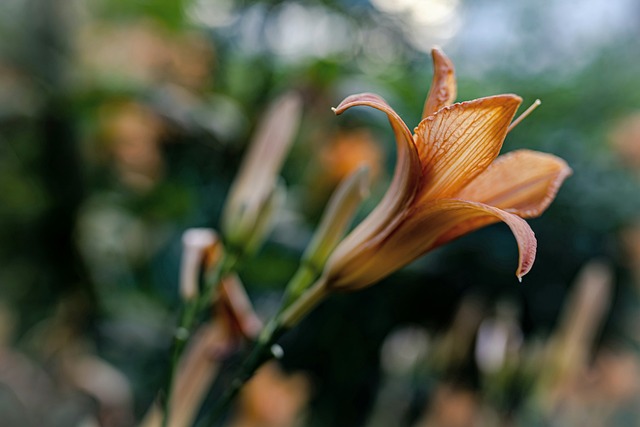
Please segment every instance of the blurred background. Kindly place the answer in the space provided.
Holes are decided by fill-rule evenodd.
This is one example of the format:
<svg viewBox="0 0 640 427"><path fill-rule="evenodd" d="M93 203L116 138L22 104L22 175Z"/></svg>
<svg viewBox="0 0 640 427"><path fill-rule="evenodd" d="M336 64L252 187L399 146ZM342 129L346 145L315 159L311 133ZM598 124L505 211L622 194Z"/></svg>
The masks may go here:
<svg viewBox="0 0 640 427"><path fill-rule="evenodd" d="M563 156L574 171L547 212L530 223L538 238L538 255L533 269L520 285L514 277L518 251L509 229L501 224L480 230L430 254L375 286L353 294L335 295L281 341L285 354L276 373L266 377L225 422L247 426L621 426L638 425L640 418L640 5L636 0L544 0L540 1L438 0L250 1L230 0L2 0L0 6L0 413L7 426L135 426L155 398L168 367L170 340L179 304L178 285L182 232L190 227L217 227L228 188L261 114L275 97L293 88L303 96L303 122L282 174L288 188L287 205L265 247L239 273L261 319L272 314L334 186L364 160L370 165L375 183L359 217L371 210L388 185L394 162L393 136L384 115L358 108L336 119L330 109L350 94L366 91L380 93L412 127L418 123L432 75L430 47L440 45L457 67L459 101L501 93L519 93L526 107L539 97L543 105L507 136L503 152L525 147ZM276 407L258 408L270 395Z"/></svg>

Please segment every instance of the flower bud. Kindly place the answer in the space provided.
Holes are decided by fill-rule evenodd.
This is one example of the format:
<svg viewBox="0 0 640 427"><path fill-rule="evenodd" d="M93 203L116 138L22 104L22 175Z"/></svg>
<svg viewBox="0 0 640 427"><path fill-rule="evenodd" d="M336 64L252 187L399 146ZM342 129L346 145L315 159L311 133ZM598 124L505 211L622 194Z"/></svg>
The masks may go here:
<svg viewBox="0 0 640 427"><path fill-rule="evenodd" d="M220 243L218 236L213 230L204 228L193 228L185 231L182 237L183 250L181 262L180 281L180 291L182 298L186 301L191 300L197 296L199 287L198 284L201 266L205 252L210 247Z"/></svg>
<svg viewBox="0 0 640 427"><path fill-rule="evenodd" d="M259 214L256 219L256 222L251 230L251 232L244 241L244 249L242 253L248 254L252 254L258 250L272 229L274 224L274 220L277 214L284 205L286 197L286 190L284 184L280 182L276 184L263 205L261 207Z"/></svg>
<svg viewBox="0 0 640 427"><path fill-rule="evenodd" d="M317 272L321 271L328 258L346 232L362 200L369 195L369 167L361 166L342 181L333 194L328 203L317 229L302 258L302 262Z"/></svg>
<svg viewBox="0 0 640 427"><path fill-rule="evenodd" d="M300 121L301 113L301 101L298 95L289 92L278 99L269 107L241 164L240 169L232 185L222 214L222 228L226 243L231 248L242 253L249 252L250 246L262 241L265 237L255 234L270 229L265 223L265 215L271 213L275 201L280 195L276 189L279 172L291 145Z"/></svg>

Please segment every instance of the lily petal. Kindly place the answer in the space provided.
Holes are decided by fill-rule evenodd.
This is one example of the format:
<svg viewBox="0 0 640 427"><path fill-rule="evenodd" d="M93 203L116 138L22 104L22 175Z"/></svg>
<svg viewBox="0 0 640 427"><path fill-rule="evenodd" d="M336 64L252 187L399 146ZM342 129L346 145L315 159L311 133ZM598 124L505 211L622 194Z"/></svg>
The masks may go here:
<svg viewBox="0 0 640 427"><path fill-rule="evenodd" d="M417 152L412 135L404 122L396 112L380 97L374 94L364 93L350 96L340 103L333 111L338 115L350 108L356 106L368 106L386 113L396 136L397 150L397 157L394 175L391 183L381 201L376 207L338 246L334 252L341 256L347 254L362 242L375 235L388 226L398 213L405 209L414 198L420 184L422 172Z"/></svg>
<svg viewBox="0 0 640 427"><path fill-rule="evenodd" d="M499 156L484 172L479 175L455 196L462 199L480 202L514 213L521 217L528 218L539 216L549 205L555 197L561 184L572 172L570 168L565 161L553 155L529 150L518 150Z"/></svg>
<svg viewBox="0 0 640 427"><path fill-rule="evenodd" d="M522 99L515 95L506 94L483 98L447 106L421 121L415 130L416 141L424 176L424 186L420 196L421 200L451 197L488 167L497 156L507 133L507 129Z"/></svg>
<svg viewBox="0 0 640 427"><path fill-rule="evenodd" d="M516 239L519 251L519 256L518 267L516 271L516 275L519 280L529 272L534 263L537 247L537 241L534 233L526 221L517 215L488 205L464 200L450 199L450 205L449 207L452 211L457 210L461 217L466 215L466 219L462 221L445 233L441 235L435 243L434 248L442 245L454 239L469 233L490 224L501 221L508 225ZM441 200L436 203L444 202Z"/></svg>
<svg viewBox="0 0 640 427"><path fill-rule="evenodd" d="M455 74L453 63L450 60L440 49L434 48L432 51L434 74L428 97L425 102L422 115L423 119L431 115L443 107L450 105L455 101L457 93Z"/></svg>
<svg viewBox="0 0 640 427"><path fill-rule="evenodd" d="M378 281L427 252L456 238L489 224L502 221L508 225L516 238L519 250L519 260L516 275L519 279L529 271L534 261L537 245L534 233L526 222L516 215L484 204L457 199L441 199L414 206L398 224L394 230L357 248L343 259L333 259L325 271L329 286L339 289L348 290L358 289Z"/></svg>

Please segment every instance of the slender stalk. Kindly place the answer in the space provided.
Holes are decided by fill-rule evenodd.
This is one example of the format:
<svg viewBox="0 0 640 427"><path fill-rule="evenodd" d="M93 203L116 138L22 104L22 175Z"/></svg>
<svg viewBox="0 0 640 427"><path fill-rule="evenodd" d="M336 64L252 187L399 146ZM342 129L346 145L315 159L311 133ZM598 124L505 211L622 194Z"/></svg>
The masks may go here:
<svg viewBox="0 0 640 427"><path fill-rule="evenodd" d="M287 290L300 287L307 290L288 306L288 299L284 298L282 307L278 313L263 329L252 351L240 368L227 388L208 415L201 423L197 424L198 427L212 427L225 412L235 397L247 381L253 376L260 366L274 357L272 349L275 342L289 329L296 324L328 295L325 278L320 278L310 288L305 280L312 281L314 276L301 272L293 277L289 284L294 283L293 287L287 286Z"/></svg>
<svg viewBox="0 0 640 427"><path fill-rule="evenodd" d="M306 289L311 285L317 276L317 270L305 263L303 263L296 272L289 282L285 290L284 296L283 296L280 308L277 315L279 315L303 294Z"/></svg>
<svg viewBox="0 0 640 427"><path fill-rule="evenodd" d="M203 425L212 425L224 412L240 389L263 363L272 357L271 348L282 333L294 325L327 295L326 280L322 277L318 279L329 256L344 235L360 203L368 191L368 168L359 169L342 182L331 198L316 231L303 255L300 266L287 285L280 307L273 319L264 328L252 352L246 360L230 385L216 404ZM232 222L236 219L227 217ZM263 160L258 156L258 162Z"/></svg>
<svg viewBox="0 0 640 427"><path fill-rule="evenodd" d="M179 325L176 329L174 334L172 346L172 353L169 372L165 389L165 395L164 410L162 422L162 427L167 427L169 421L172 395L172 391L180 358L190 336L196 314L196 309L197 305L196 301L191 301L183 309Z"/></svg>
<svg viewBox="0 0 640 427"><path fill-rule="evenodd" d="M261 334L253 349L222 395L217 401L207 417L197 424L198 427L207 427L214 426L217 420L224 414L231 403L247 381L252 378L256 371L265 363L274 357L272 350L273 343L285 332L285 329L278 327L276 322L273 321L266 325Z"/></svg>
<svg viewBox="0 0 640 427"><path fill-rule="evenodd" d="M168 378L165 387L165 395L164 410L162 422L162 427L168 427L170 416L172 393L173 387L177 373L179 362L185 347L193 332L197 324L198 315L212 302L214 294L222 278L228 274L235 266L238 260L237 255L225 253L220 261L215 268L205 274L203 292L194 299L187 302L182 311L180 318L179 324L174 334L172 346L172 354Z"/></svg>
<svg viewBox="0 0 640 427"><path fill-rule="evenodd" d="M329 291L327 287L327 283L325 277L321 277L310 287L292 304L285 309L278 317L278 325L286 329L291 328L301 320L317 305L328 295Z"/></svg>

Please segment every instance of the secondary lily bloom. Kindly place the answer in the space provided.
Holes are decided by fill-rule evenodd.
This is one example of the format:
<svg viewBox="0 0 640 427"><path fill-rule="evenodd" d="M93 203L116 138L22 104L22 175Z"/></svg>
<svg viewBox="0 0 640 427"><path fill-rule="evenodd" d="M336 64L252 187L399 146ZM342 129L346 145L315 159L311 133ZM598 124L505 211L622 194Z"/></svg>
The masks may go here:
<svg viewBox="0 0 640 427"><path fill-rule="evenodd" d="M432 51L435 71L430 92L425 103L421 121L412 133L396 112L379 96L366 93L347 97L334 111L339 114L354 106L368 106L386 113L396 136L398 154L395 171L390 187L374 211L340 243L327 263L324 275L326 286L336 289L356 289L376 282L429 251L467 233L489 224L502 221L508 225L516 238L519 250L519 261L516 274L519 279L529 271L535 259L536 241L533 231L523 219L540 215L553 200L561 184L572 171L563 160L552 155L526 150L519 150L497 157L513 118L522 100L517 95L507 94L487 97L454 104L456 89L453 64L439 49Z"/></svg>

